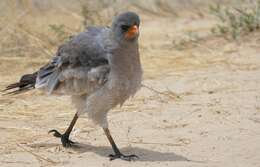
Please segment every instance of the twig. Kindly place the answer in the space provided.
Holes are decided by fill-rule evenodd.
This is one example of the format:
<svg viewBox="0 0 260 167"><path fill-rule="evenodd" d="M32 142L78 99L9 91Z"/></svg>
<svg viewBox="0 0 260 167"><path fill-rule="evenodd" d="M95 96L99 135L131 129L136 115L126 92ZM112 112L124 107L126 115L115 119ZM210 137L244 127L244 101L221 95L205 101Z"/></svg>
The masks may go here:
<svg viewBox="0 0 260 167"><path fill-rule="evenodd" d="M249 14L238 8L234 8L236 7L232 8L238 12L243 15L248 16Z"/></svg>
<svg viewBox="0 0 260 167"><path fill-rule="evenodd" d="M148 142L138 142L132 141L129 143L140 144L154 145L162 145L166 146L164 145L169 146L183 146L183 144L169 143L162 143Z"/></svg>
<svg viewBox="0 0 260 167"><path fill-rule="evenodd" d="M18 17L12 20L14 21L10 23L5 26L0 32L0 34L4 32L5 30L9 28L9 25L10 27L13 23L14 24L29 12L27 11L29 10L25 11L18 16ZM1 42L4 40L2 39L0 42Z"/></svg>
<svg viewBox="0 0 260 167"><path fill-rule="evenodd" d="M9 164L16 163L17 165L17 163L21 164L25 164L30 165L31 163L30 162L16 161L9 161L3 160L5 161L1 161L1 163L5 163Z"/></svg>
<svg viewBox="0 0 260 167"><path fill-rule="evenodd" d="M158 94L169 97L170 98L176 100L176 99L180 99L180 97L181 96L177 95L169 90L167 91L171 93L161 92L160 91L153 89L155 88L150 87L146 85L142 84L142 86Z"/></svg>
<svg viewBox="0 0 260 167"><path fill-rule="evenodd" d="M21 28L16 27L16 28L25 34L29 37L37 42L38 44L43 50L47 55L52 56L53 56L54 53L51 53L53 52L45 48L43 43L44 43L42 40L31 33Z"/></svg>
<svg viewBox="0 0 260 167"><path fill-rule="evenodd" d="M21 145L17 143L17 146L21 148L23 150L29 153L34 156L38 159L41 160L54 164L58 164L58 162L56 162L48 158L45 158L29 150L25 148Z"/></svg>
<svg viewBox="0 0 260 167"><path fill-rule="evenodd" d="M144 7L138 3L133 3L132 5L140 9L145 12L152 14L156 16L160 15L165 16L165 14L158 12L156 12L152 10L150 10L145 7Z"/></svg>
<svg viewBox="0 0 260 167"><path fill-rule="evenodd" d="M16 47L12 48L4 49L0 52L1 54L6 53L13 52L21 50L25 50L30 49L36 47L32 45L30 46Z"/></svg>
<svg viewBox="0 0 260 167"><path fill-rule="evenodd" d="M192 43L198 47L204 48L205 49L212 55L220 54L218 51L216 54L216 51L204 45L199 44L198 42L196 42Z"/></svg>

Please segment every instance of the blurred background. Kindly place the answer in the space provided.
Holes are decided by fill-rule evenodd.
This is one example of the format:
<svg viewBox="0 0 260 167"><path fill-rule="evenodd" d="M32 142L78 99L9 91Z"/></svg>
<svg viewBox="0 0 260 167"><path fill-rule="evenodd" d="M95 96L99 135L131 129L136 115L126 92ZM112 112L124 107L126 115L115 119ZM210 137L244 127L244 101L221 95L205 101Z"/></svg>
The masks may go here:
<svg viewBox="0 0 260 167"><path fill-rule="evenodd" d="M260 166L260 135L258 131L260 127L260 46L260 0L127 0L0 0L0 90L9 84L18 80L21 75L33 72L46 63L55 53L59 45L70 37L84 30L87 26L100 25L109 26L114 16L121 12L129 10L137 12L141 18L140 53L144 71L143 87L136 96L121 108L117 108L109 115L111 128L119 145L123 146L125 151L134 152L140 156L142 160L135 163L136 166L187 166L188 162L192 166ZM25 94L13 96L0 96L0 166L53 166L57 165L80 166L84 165L95 166L104 166L111 164L106 161L105 154L110 154L110 149L105 147L107 144L102 131L84 119L80 119L73 134L79 143L88 143L79 149L67 150L60 147L60 142L47 134L47 130L55 128L66 129L68 123L74 114L74 108L70 105L68 97L47 96L36 90ZM123 162L118 162L112 166L122 166ZM203 162L196 163L187 159Z"/></svg>
<svg viewBox="0 0 260 167"><path fill-rule="evenodd" d="M0 32L1 36L0 45L0 58L7 62L1 61L1 67L6 68L13 65L15 59L21 59L16 66L31 67L42 65L47 60L56 52L57 46L74 34L84 30L86 26L97 25L109 26L113 17L117 14L123 11L130 10L137 12L142 18L142 25L141 29L144 33L141 36L140 44L143 58L148 54L155 59L159 58L163 61L159 55L163 55L166 61L161 65L170 64L168 58L173 56L174 48L180 49L200 40L204 40L221 35L228 39L227 34L235 40L242 33L258 29L259 19L258 0L211 0L207 1L197 0L142 0L144 1L132 0L127 1L121 0L102 0L96 1L80 0L76 1L72 0L47 0L43 1L39 0L2 0L0 3ZM148 72L155 63L143 63L147 68L147 72L145 76L150 76ZM162 48L158 56L156 53L149 54L150 51L157 51L155 47ZM32 58L29 62L27 58ZM153 72L157 72L156 67ZM164 53L168 51L172 53ZM156 65L160 65L159 61ZM0 73L4 72L1 69Z"/></svg>

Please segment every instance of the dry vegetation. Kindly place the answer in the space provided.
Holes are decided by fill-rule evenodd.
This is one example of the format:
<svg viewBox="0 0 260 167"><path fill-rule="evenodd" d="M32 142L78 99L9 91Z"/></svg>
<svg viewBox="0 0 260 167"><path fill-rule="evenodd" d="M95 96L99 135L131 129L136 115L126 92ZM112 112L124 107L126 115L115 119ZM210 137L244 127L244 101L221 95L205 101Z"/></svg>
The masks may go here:
<svg viewBox="0 0 260 167"><path fill-rule="evenodd" d="M210 6L210 10L212 14L216 16L221 22L221 23L212 28L212 32L215 33L222 35L227 38L230 36L234 39L236 39L240 37L240 35L243 35L259 30L260 26L260 1L258 0L254 0L256 1L251 1L242 5L239 3L235 5L231 6L226 6L218 4L212 5Z"/></svg>
<svg viewBox="0 0 260 167"><path fill-rule="evenodd" d="M134 0L130 1L116 0L102 0L98 1L82 0L78 1L70 0L1 0L0 7L0 90L6 85L17 80L21 74L32 72L48 61L56 51L58 45L76 33L82 31L89 25L108 25L114 15L122 11L131 10L138 12L142 18L140 42L141 57L144 70L144 76L143 87L135 98L126 103L123 108L117 108L109 114L111 128L116 140L125 152L133 152L140 156L140 161L129 163L118 161L109 162L106 156L111 151L105 138L100 130L84 118L80 119L71 138L80 143L78 148L62 149L58 140L47 134L48 129L58 128L64 130L74 114L74 109L69 103L68 97L48 97L37 91L15 96L0 96L0 166L130 166L230 166L257 167L260 163L260 135L258 131L260 127L260 63L259 0L212 0L208 1L194 0Z"/></svg>

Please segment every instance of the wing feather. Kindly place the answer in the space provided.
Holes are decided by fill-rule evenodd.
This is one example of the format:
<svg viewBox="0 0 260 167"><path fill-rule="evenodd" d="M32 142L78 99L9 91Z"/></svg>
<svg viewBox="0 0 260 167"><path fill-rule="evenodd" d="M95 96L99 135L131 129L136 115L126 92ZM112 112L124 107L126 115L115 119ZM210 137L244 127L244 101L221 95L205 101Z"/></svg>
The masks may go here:
<svg viewBox="0 0 260 167"><path fill-rule="evenodd" d="M100 87L106 80L107 74L109 73L109 69L108 61L105 55L106 51L104 50L100 41L100 36L105 37L107 33L107 29L103 28L90 28L89 31L81 33L77 36L68 41L59 47L55 57L46 65L41 68L38 72L35 88L40 88L44 90L50 94L53 93L77 94L88 93Z"/></svg>

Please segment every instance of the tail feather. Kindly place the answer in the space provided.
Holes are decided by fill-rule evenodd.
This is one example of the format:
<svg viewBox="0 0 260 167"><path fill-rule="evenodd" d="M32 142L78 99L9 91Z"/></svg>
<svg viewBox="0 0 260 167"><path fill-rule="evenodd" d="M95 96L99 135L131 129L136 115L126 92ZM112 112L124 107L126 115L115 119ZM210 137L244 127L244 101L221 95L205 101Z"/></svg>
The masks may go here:
<svg viewBox="0 0 260 167"><path fill-rule="evenodd" d="M32 74L27 74L22 76L19 82L8 85L3 91L4 92L8 92L3 95L16 94L22 93L28 91L32 89L34 89L37 76L37 72L36 72Z"/></svg>

